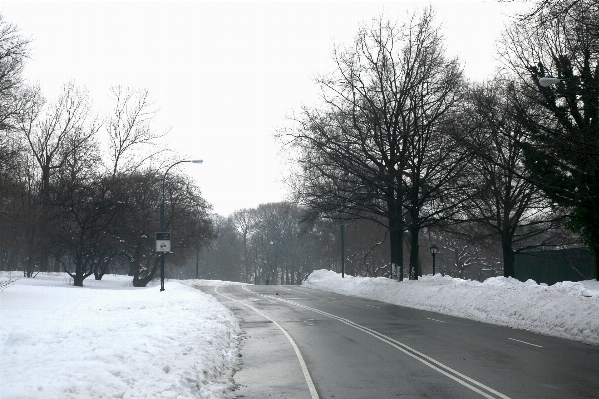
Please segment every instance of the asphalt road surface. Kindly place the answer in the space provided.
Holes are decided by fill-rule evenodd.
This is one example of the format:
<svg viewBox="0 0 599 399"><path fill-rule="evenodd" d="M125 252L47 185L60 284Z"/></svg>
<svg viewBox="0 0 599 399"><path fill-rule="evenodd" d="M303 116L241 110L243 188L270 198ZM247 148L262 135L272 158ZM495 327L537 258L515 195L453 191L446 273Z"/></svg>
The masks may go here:
<svg viewBox="0 0 599 399"><path fill-rule="evenodd" d="M235 313L244 332L241 349L241 368L235 375L238 398L323 398L349 399L400 398L557 398L599 398L599 347L444 315L296 286L245 286L203 287L203 291L212 294Z"/></svg>

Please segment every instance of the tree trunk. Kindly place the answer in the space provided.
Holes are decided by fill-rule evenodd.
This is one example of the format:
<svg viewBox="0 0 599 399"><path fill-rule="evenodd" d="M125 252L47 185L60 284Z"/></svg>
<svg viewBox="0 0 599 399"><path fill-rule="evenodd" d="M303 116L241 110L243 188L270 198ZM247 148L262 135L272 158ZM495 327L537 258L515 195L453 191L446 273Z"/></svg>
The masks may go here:
<svg viewBox="0 0 599 399"><path fill-rule="evenodd" d="M395 228L390 229L390 241L391 261L392 265L395 265L398 272L398 280L403 281L404 270L403 269L403 242L402 237L403 233L401 228Z"/></svg>
<svg viewBox="0 0 599 399"><path fill-rule="evenodd" d="M134 273L133 284L134 287L146 287L149 282L153 280L155 275L158 268L159 260L158 256L153 263L152 268L145 276L140 276L139 268L136 269Z"/></svg>
<svg viewBox="0 0 599 399"><path fill-rule="evenodd" d="M105 273L103 268L98 268L94 273L95 280L102 280L102 278Z"/></svg>
<svg viewBox="0 0 599 399"><path fill-rule="evenodd" d="M410 248L410 279L418 280L418 276L419 272L418 268L419 254L419 227L414 223L410 228L410 239L411 243Z"/></svg>
<svg viewBox="0 0 599 399"><path fill-rule="evenodd" d="M511 240L504 238L502 241L503 259L504 273L504 277L511 277L515 278L515 266L514 268L515 260L515 254L512 248Z"/></svg>
<svg viewBox="0 0 599 399"><path fill-rule="evenodd" d="M598 282L599 280L599 245L598 245L594 248L595 266L595 270L594 272L595 278Z"/></svg>
<svg viewBox="0 0 599 399"><path fill-rule="evenodd" d="M104 260L102 260L99 265L96 265L94 271L95 280L101 280L106 273L109 273L109 262Z"/></svg>
<svg viewBox="0 0 599 399"><path fill-rule="evenodd" d="M55 272L59 272L61 271L61 267L60 256L57 256L54 261L54 265L53 270Z"/></svg>
<svg viewBox="0 0 599 399"><path fill-rule="evenodd" d="M42 168L42 204L46 206L49 202L49 190L50 182L49 184L50 178L50 168L49 164L45 164L47 165L42 165L41 170Z"/></svg>
<svg viewBox="0 0 599 399"><path fill-rule="evenodd" d="M75 269L75 273L73 277L74 279L74 286L84 287L83 286L83 281L85 277L84 276L83 268L80 262L76 260L77 263Z"/></svg>
<svg viewBox="0 0 599 399"><path fill-rule="evenodd" d="M401 204L397 205L393 199L387 202L387 204L390 217L389 218L389 231L391 259L391 264L396 266L396 270L398 270L398 280L403 281L404 270L403 269L403 222L401 212Z"/></svg>
<svg viewBox="0 0 599 399"><path fill-rule="evenodd" d="M42 272L48 272L49 268L48 267L49 260L45 250L44 249L42 259L41 257L40 262L39 271Z"/></svg>
<svg viewBox="0 0 599 399"><path fill-rule="evenodd" d="M74 286L84 287L83 286L83 275L82 275L78 273L75 275L74 282Z"/></svg>

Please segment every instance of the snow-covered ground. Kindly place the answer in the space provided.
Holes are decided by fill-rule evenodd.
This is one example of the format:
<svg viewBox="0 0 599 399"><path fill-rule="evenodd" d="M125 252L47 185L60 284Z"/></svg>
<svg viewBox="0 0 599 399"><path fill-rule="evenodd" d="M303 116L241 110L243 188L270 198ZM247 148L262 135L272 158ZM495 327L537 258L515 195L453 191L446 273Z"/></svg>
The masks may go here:
<svg viewBox="0 0 599 399"><path fill-rule="evenodd" d="M81 399L88 398L223 398L231 396L233 370L237 366L239 327L232 313L212 297L187 285L222 285L222 282L191 280L185 282L167 281L164 293L158 287L132 288L130 276L105 276L100 282L88 277L83 288L69 285L70 278L64 274L39 274L34 278L18 278L19 273L0 274L0 343L2 350L0 365L0 399L39 398Z"/></svg>
<svg viewBox="0 0 599 399"><path fill-rule="evenodd" d="M39 274L34 279L20 278L18 273L2 273L0 277L0 343L2 350L0 365L0 399L57 398L73 399L94 398L227 398L233 395L232 376L237 363L240 330L233 313L212 297L192 287L239 284L215 280L167 281L164 293L158 287L132 288L130 276L104 276L102 282L87 278L83 288L70 286L70 278L63 274ZM577 283L566 282L548 286L499 277L489 279L483 283L438 276L426 276L417 281L398 282L383 278L342 277L334 272L320 270L312 273L303 286L366 298L507 326L599 345L599 283L593 280Z"/></svg>
<svg viewBox="0 0 599 399"><path fill-rule="evenodd" d="M532 280L521 282L512 278L497 277L488 279L482 283L476 281L456 279L438 274L421 277L419 280L398 282L385 278L369 278L346 276L342 279L340 274L325 270L313 271L302 286L376 300L383 302L436 312L445 314L534 332L599 345L599 282L592 280L580 282L563 282L550 286L537 284Z"/></svg>

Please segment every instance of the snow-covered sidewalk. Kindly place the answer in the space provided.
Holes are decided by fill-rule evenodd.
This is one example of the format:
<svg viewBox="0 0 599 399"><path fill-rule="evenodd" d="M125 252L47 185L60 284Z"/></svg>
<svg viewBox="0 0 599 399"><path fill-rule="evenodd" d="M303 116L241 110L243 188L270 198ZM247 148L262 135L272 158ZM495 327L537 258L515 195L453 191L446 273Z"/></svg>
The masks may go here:
<svg viewBox="0 0 599 399"><path fill-rule="evenodd" d="M418 280L398 282L385 278L368 278L348 276L342 279L340 274L325 270L319 270L313 272L302 285L306 287L377 300L383 302L405 306L529 331L599 345L599 282L593 280L581 282L563 282L550 286L537 284L533 281L521 282L512 278L497 277L488 279L482 283L475 281L458 279L439 275L422 277Z"/></svg>
<svg viewBox="0 0 599 399"><path fill-rule="evenodd" d="M68 285L68 276L61 274L48 275L40 274L34 279L21 278L0 287L0 344L3 350L0 365L0 397L4 399L35 398L83 399L90 398L222 398L231 396L232 374L237 364L239 327L232 313L211 296L189 286L173 281L167 281L164 293L156 286L145 288L132 288L130 276L104 276L103 280L85 279L83 288ZM0 284L17 275L0 275Z"/></svg>

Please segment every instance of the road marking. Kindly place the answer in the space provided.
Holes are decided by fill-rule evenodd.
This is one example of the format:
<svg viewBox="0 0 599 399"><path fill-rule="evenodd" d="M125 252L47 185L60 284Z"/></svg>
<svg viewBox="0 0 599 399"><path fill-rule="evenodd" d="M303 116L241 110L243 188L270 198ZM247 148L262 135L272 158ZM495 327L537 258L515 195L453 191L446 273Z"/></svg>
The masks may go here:
<svg viewBox="0 0 599 399"><path fill-rule="evenodd" d="M435 322L446 323L443 321L431 318L427 318L428 320L437 321Z"/></svg>
<svg viewBox="0 0 599 399"><path fill-rule="evenodd" d="M507 338L510 340L516 341L522 343L533 346L537 347L542 348L542 346L534 344L519 340L511 338Z"/></svg>
<svg viewBox="0 0 599 399"><path fill-rule="evenodd" d="M381 308L377 306L368 305L366 305L364 306L371 307L379 309Z"/></svg>
<svg viewBox="0 0 599 399"><path fill-rule="evenodd" d="M312 399L319 399L319 397L303 357L300 352L298 347L295 342L285 329L278 323L257 309L247 304L227 296L218 292L217 287L215 287L215 293L228 299L248 307L264 317L269 320L281 330L287 338L291 344L297 356L304 375L306 381L310 391Z"/></svg>
<svg viewBox="0 0 599 399"><path fill-rule="evenodd" d="M422 363L448 377L488 399L495 399L498 397L504 399L510 399L509 397L463 374L402 343L376 331L363 326L344 318L313 308L294 302L279 298L275 299L325 316L339 321L366 333L392 346ZM242 285L242 289L254 295L263 296L263 295L248 289L246 285ZM487 392L480 390L485 389Z"/></svg>

